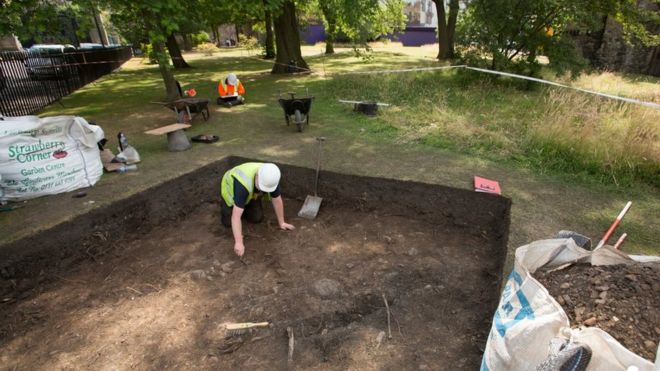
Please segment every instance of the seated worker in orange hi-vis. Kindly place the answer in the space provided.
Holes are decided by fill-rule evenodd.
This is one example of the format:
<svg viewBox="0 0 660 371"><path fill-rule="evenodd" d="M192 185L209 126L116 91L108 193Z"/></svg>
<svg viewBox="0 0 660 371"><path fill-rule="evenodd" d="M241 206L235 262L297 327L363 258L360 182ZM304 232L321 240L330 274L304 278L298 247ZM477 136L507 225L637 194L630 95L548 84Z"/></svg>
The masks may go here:
<svg viewBox="0 0 660 371"><path fill-rule="evenodd" d="M227 77L224 82L226 85L226 89L223 85L223 81L219 82L218 87L218 92L220 97L216 100L218 105L224 105L230 107L234 105L242 104L244 100L243 96L245 93L245 88L237 77L234 73L229 73Z"/></svg>

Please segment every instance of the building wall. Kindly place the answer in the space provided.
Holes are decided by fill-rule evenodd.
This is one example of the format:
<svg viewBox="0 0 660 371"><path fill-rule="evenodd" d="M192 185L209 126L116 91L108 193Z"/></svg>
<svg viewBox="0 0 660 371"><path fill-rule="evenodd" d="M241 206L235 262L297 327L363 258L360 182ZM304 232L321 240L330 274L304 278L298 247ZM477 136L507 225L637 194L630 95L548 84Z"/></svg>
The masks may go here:
<svg viewBox="0 0 660 371"><path fill-rule="evenodd" d="M309 45L313 45L319 42L325 41L326 37L323 24L310 24L300 30L300 37L302 42Z"/></svg>
<svg viewBox="0 0 660 371"><path fill-rule="evenodd" d="M406 5L404 11L408 19L408 26L412 26L437 27L438 22L436 8L432 0L405 0Z"/></svg>
<svg viewBox="0 0 660 371"><path fill-rule="evenodd" d="M15 36L11 35L12 36L4 36L0 37L0 50L20 50L22 47L20 42Z"/></svg>
<svg viewBox="0 0 660 371"><path fill-rule="evenodd" d="M622 25L608 17L605 27L600 47L595 54L597 66L607 69L628 72L658 75L660 68L660 60L658 57L658 51L659 47L651 48L631 45L626 42L623 35Z"/></svg>
<svg viewBox="0 0 660 371"><path fill-rule="evenodd" d="M577 45L579 53L596 67L608 70L645 74L660 76L660 46L652 47L645 47L638 45L632 45L627 42L624 37L622 25L611 18L605 17L600 30L592 31L568 30ZM640 1L639 5L655 11L660 10L660 5ZM650 31L656 34L660 31L660 25L648 25Z"/></svg>

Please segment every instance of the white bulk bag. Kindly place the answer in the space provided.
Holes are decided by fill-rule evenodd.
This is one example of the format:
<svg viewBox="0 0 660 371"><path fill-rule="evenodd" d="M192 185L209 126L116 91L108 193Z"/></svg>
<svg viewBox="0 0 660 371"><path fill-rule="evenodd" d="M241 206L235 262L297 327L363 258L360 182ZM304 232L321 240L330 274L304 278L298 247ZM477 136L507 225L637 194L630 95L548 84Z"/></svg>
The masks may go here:
<svg viewBox="0 0 660 371"><path fill-rule="evenodd" d="M42 118L35 116L24 116L22 117L5 117L0 123L0 200L19 201L47 195L71 191L79 188L93 186L101 177L103 170L97 143L104 136L101 127L88 124L83 118L71 116L62 116Z"/></svg>
<svg viewBox="0 0 660 371"><path fill-rule="evenodd" d="M562 308L549 293L532 275L538 269L542 267L551 268L570 263L589 263L593 265L609 265L660 259L656 257L642 256L630 256L608 246L592 251L579 248L571 238L536 241L516 249L514 267L503 291L493 322L482 361L481 370L533 370L546 359L551 352L551 343L561 339L588 345L593 353L587 370L599 370L606 371L627 370L631 365L642 371L652 371L655 367L651 362L633 353L604 331L594 327L571 329L568 317Z"/></svg>

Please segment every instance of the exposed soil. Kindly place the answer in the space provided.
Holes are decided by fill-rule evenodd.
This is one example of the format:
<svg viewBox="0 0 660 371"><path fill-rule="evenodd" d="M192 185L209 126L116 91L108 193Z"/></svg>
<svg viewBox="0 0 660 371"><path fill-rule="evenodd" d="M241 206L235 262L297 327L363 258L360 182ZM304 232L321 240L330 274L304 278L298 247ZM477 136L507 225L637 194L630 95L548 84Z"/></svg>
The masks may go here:
<svg viewBox="0 0 660 371"><path fill-rule="evenodd" d="M656 264L640 264L605 266L594 266L581 264L572 266L566 269L549 273L537 272L536 277L549 291L552 296L560 303L569 317L572 326L594 326L606 331L630 350L649 360L654 361L657 348L657 341L660 336L660 315L657 310L660 306L660 266Z"/></svg>
<svg viewBox="0 0 660 371"><path fill-rule="evenodd" d="M361 205L328 201L314 222L294 218L302 201L286 199L287 216L298 228L293 232L278 231L270 207L266 207L267 221L257 225L245 225L247 266L234 258L230 231L219 225L219 205L207 202L176 222L163 223L148 233L129 235L119 241L103 235L97 238L111 241L106 251L86 250L94 256L67 269L49 268L30 283L13 280L14 290L5 295L0 310L3 319L0 331L0 364L6 369L146 369L287 369L287 327L293 327L295 338L294 369L477 369L497 299L501 258L487 233L466 233L466 228L453 225L433 225L415 215L387 215L378 211L361 209ZM242 336L224 339L223 322L270 321L272 326ZM378 334L388 332L383 293L387 298L392 314L392 338Z"/></svg>
<svg viewBox="0 0 660 371"><path fill-rule="evenodd" d="M319 192L324 198L322 210L315 221L299 220L295 215L313 182L315 170L280 164L288 220L299 228L287 233L277 228L269 205L265 223L244 226L247 252L246 265L234 257L231 232L220 225L218 199L219 180L226 169L249 159L228 157L172 180L8 244L0 246L0 315L5 319L0 326L0 369L289 369L287 327L295 335L294 369L477 369L496 302L508 235L510 199L436 185L322 172ZM223 323L268 321L272 325L237 337L226 338ZM387 312L382 296L386 296L391 313L391 339L387 334Z"/></svg>

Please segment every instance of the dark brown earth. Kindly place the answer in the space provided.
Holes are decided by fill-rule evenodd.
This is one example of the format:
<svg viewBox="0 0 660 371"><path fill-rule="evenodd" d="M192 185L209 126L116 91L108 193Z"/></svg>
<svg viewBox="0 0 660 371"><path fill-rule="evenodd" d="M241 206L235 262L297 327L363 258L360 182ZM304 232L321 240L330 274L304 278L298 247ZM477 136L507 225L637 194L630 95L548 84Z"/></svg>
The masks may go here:
<svg viewBox="0 0 660 371"><path fill-rule="evenodd" d="M359 207L326 205L315 222L294 218L301 201L286 200L288 218L299 228L292 232L278 231L268 206L266 223L246 226L247 266L233 256L230 231L220 226L217 203L206 203L181 221L160 226L145 234L112 242L112 249L65 271L49 272L57 280L43 283L14 297L7 294L1 307L0 362L9 369L110 368L241 369L285 369L287 357L286 327L293 327L296 341L293 363L300 369L445 369L476 369L479 363L497 296L499 263L494 261L487 237L470 235L450 226L436 226L408 217L361 211ZM268 320L272 326L226 343L221 323ZM387 298L393 315L391 339L378 337L380 332L388 333L383 293Z"/></svg>
<svg viewBox="0 0 660 371"><path fill-rule="evenodd" d="M654 361L657 348L657 341L660 336L660 282L660 266L656 264L640 264L605 266L594 266L581 264L572 266L566 269L549 273L537 272L536 277L549 291L552 296L560 303L569 317L572 326L594 326L606 331L630 350L649 360Z"/></svg>
<svg viewBox="0 0 660 371"><path fill-rule="evenodd" d="M267 221L257 225L245 225L247 265L239 261L233 253L231 232L220 225L217 184L224 170L243 159L228 158L0 249L0 366L7 369L287 369L287 326L295 336L293 369L478 369L497 298L506 244L510 201L504 198L425 184L323 172L319 192L325 199L316 221L299 220L295 215L309 189L314 170L281 165L287 217L298 229L288 232L278 230L270 206L266 206ZM227 322L268 321L272 325L238 337L226 338L223 326ZM388 335L385 295L391 311L391 340Z"/></svg>

